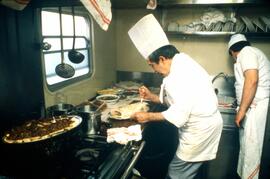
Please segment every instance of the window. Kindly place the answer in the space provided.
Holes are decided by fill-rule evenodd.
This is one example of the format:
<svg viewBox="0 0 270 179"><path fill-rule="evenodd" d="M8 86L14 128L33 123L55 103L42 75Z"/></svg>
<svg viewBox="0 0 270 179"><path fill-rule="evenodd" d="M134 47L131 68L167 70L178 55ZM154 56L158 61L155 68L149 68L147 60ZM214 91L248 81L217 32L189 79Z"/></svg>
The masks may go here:
<svg viewBox="0 0 270 179"><path fill-rule="evenodd" d="M73 17L71 11L71 7L62 8L62 24L60 24L60 14L58 9L42 9L41 14L42 43L43 51L42 51L44 63L46 79L49 89L58 89L63 86L73 83L79 80L90 76L92 72L92 63L91 38L90 34L91 31L90 20L89 16L85 15L81 15L75 10L75 45L74 49L84 55L84 59L80 64L73 63L69 60L68 53L72 48L73 44ZM72 66L75 70L75 75L70 78L62 78L56 74L55 69L57 65L61 64L61 54L62 52L64 57L63 62ZM63 47L61 47L61 36L63 41ZM61 30L60 26L62 26L62 36L61 34Z"/></svg>

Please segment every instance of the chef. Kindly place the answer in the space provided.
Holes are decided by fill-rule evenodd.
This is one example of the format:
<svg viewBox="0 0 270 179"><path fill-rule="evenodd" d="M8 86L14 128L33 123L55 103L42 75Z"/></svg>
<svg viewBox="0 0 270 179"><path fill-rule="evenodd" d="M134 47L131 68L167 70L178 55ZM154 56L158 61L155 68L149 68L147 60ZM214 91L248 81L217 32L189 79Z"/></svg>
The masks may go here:
<svg viewBox="0 0 270 179"><path fill-rule="evenodd" d="M258 178L264 136L267 113L270 90L270 62L262 51L254 47L251 47L245 36L241 34L237 34L232 36L231 37L228 46L230 55L235 59L234 72L236 80L235 85L236 94L238 106L238 111L235 120L238 127L240 127L240 149L237 172L242 179L254 179Z"/></svg>
<svg viewBox="0 0 270 179"><path fill-rule="evenodd" d="M179 144L176 153L169 166L167 177L174 179L191 179L195 178L200 168L204 162L215 159L222 130L222 119L218 107L217 99L212 86L211 79L205 70L199 64L186 54L177 50L174 46L170 44L161 26L152 14L145 16L140 20L130 29L128 33L132 41L138 50L155 72L160 74L164 77L161 87L161 91L159 96L153 94L144 86L140 88L140 94L142 98L150 100L157 103L162 103L168 105L168 110L161 112L141 112L135 113L132 117L136 120L141 123L152 121L159 121L166 120L176 126L179 130Z"/></svg>

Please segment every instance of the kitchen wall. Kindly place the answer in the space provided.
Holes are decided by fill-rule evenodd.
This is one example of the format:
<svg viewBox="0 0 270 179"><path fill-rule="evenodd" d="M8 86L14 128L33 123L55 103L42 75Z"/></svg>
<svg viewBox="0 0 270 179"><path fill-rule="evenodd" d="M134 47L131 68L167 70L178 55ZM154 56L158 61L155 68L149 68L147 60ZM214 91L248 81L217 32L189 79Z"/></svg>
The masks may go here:
<svg viewBox="0 0 270 179"><path fill-rule="evenodd" d="M59 94L65 98L67 103L78 104L85 100L91 98L96 95L96 91L103 88L107 87L113 83L116 79L116 48L115 44L116 40L115 31L115 19L113 19L109 27L108 31L104 31L100 28L96 22L93 22L94 29L93 32L94 33L93 38L93 48L94 52L93 56L94 66L94 70L93 74L90 78L70 86L64 88L58 91L54 92L50 92L44 84L45 102L47 107L55 104L56 97Z"/></svg>
<svg viewBox="0 0 270 179"><path fill-rule="evenodd" d="M206 69L210 75L214 75L224 71L226 74L233 75L233 59L228 55L227 48L227 43L229 39L229 36L204 36L184 35L186 36L169 37L170 42L177 47L180 51L188 54L192 57ZM151 72L151 68L147 65L132 43L128 36L127 32L140 18L149 13L154 13L158 19L160 16L161 12L141 9L131 9L125 10L121 9L116 11L116 26L117 48L117 70L124 71L130 71ZM166 22L164 22L165 26L166 26L168 22L176 20L183 24L187 24L200 17L203 12L202 8L198 8L184 7L186 8L171 9L166 12ZM270 38L267 39L263 38L253 38L249 39L253 46L260 48L270 59ZM226 10L225 13L229 13Z"/></svg>
<svg viewBox="0 0 270 179"><path fill-rule="evenodd" d="M96 95L96 90L110 86L114 82L116 81L116 71L147 72L152 72L152 70L146 63L129 38L127 32L140 18L147 14L152 13L159 19L161 19L161 10L131 9L115 9L113 12L112 22L107 32L104 31L93 21L94 27L94 63L95 69L92 77L79 83L67 87L56 92L50 92L45 86L45 102L47 107L55 104L55 100L57 93L62 93L66 98L68 103L77 104ZM206 69L210 75L215 75L221 72L225 72L226 74L233 75L233 59L228 55L227 48L227 43L229 39L229 36L202 36L186 35L184 36L168 36L171 43L177 47L180 51L188 54L192 57ZM163 25L167 26L168 22L176 20L183 24L189 23L201 16L203 12L203 8L193 8L178 9L170 9L165 13L166 17ZM264 51L270 59L270 38L266 39L262 38L251 38L250 40L252 44Z"/></svg>

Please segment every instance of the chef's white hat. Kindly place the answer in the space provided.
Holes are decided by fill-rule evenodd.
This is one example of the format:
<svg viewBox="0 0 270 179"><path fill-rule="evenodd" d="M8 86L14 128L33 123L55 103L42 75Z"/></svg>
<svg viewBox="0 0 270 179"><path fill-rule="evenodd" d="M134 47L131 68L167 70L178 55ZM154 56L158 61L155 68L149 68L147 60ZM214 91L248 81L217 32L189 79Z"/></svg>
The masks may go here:
<svg viewBox="0 0 270 179"><path fill-rule="evenodd" d="M232 35L228 44L228 48L229 48L233 45L241 41L247 41L246 37L242 34L234 34L236 35Z"/></svg>
<svg viewBox="0 0 270 179"><path fill-rule="evenodd" d="M149 14L140 19L128 32L129 36L136 47L141 54L146 60L150 54L159 48L166 45L170 45L166 35L161 26L155 17L151 14Z"/></svg>

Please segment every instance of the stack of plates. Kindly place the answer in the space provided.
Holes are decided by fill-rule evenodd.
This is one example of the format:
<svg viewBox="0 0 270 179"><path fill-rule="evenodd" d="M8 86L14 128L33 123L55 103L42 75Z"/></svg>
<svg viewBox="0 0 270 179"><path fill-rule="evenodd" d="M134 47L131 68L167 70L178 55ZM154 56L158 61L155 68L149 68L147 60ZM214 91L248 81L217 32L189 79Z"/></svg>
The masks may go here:
<svg viewBox="0 0 270 179"><path fill-rule="evenodd" d="M238 32L236 33L243 32L245 28L245 24L244 23L241 19L237 19L235 27L235 31Z"/></svg>
<svg viewBox="0 0 270 179"><path fill-rule="evenodd" d="M264 27L265 25L258 19L260 18L254 18L256 19L252 19L254 20L252 21L255 26L256 30L257 33L259 31L266 32L266 28Z"/></svg>
<svg viewBox="0 0 270 179"><path fill-rule="evenodd" d="M256 32L255 26L254 26L252 22L249 18L245 16L242 16L240 17L244 23L246 27L246 30L244 31L249 32Z"/></svg>
<svg viewBox="0 0 270 179"><path fill-rule="evenodd" d="M262 21L265 26L265 32L268 32L268 29L270 29L270 18L264 17L266 16L261 16L260 19Z"/></svg>
<svg viewBox="0 0 270 179"><path fill-rule="evenodd" d="M232 32L234 29L234 22L230 21L226 21L223 27L222 26L222 31L225 32Z"/></svg>
<svg viewBox="0 0 270 179"><path fill-rule="evenodd" d="M236 23L235 30L237 32L268 32L270 29L270 18L263 16L261 16L256 18L252 18L252 19L245 16L240 16Z"/></svg>
<svg viewBox="0 0 270 179"><path fill-rule="evenodd" d="M216 23L215 24L215 25L213 29L212 30L217 32L221 31L223 26L223 22L219 21Z"/></svg>

